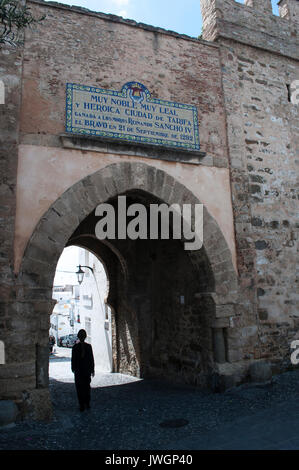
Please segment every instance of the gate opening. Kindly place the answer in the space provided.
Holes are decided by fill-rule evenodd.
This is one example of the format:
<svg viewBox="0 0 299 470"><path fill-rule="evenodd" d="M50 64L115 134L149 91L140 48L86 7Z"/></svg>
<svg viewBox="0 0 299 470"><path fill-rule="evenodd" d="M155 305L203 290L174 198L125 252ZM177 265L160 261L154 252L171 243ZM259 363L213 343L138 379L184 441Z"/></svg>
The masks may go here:
<svg viewBox="0 0 299 470"><path fill-rule="evenodd" d="M64 249L57 265L53 286L53 299L56 303L50 318L50 328L49 332L50 346L50 361L49 376L53 378L72 378L70 361L71 355L71 349L77 340L77 334L80 329L85 329L87 333L86 342L92 345L97 372L112 372L111 310L106 301L108 290L108 281L104 266L96 256L86 249L75 246L71 246ZM83 274L78 278L77 272L80 265ZM53 337L56 341L52 347L53 341Z"/></svg>
<svg viewBox="0 0 299 470"><path fill-rule="evenodd" d="M171 239L163 240L159 234L158 239L115 239L99 240L95 235L95 227L99 219L94 209L81 223L70 237L67 246L77 245L90 251L103 262L109 278L109 291L106 301L111 309L111 335L112 371L140 378L165 378L172 381L197 385L205 385L205 369L213 359L211 329L206 320L207 315L214 306L208 302L200 302L196 296L198 292L213 292L214 280L208 259L203 248L196 264L192 262L189 252L185 250L182 240ZM131 191L126 194L128 207L134 204L141 204L147 207L158 200L143 191ZM117 197L109 200L119 218Z"/></svg>
<svg viewBox="0 0 299 470"><path fill-rule="evenodd" d="M204 244L200 249L190 252L184 250L184 239L115 239L99 240L95 234L95 227L98 220L96 209L100 203L114 204L117 218L117 197L125 195L128 199L128 206L138 203L145 205L164 203L170 206L174 201L181 207L185 204L198 204L198 199L187 188L163 171L142 163L119 162L109 165L75 184L58 198L40 220L26 248L18 278L21 300L31 307L30 327L34 338L27 348L25 358L36 362L36 371L30 382L34 410L39 413L48 413L50 409L48 384L49 330L49 314L53 311L52 289L56 266L63 250L75 246L86 249L102 262L109 279L109 289L106 300L111 310L111 372L129 375L139 378L160 378L182 383L208 387L213 386L216 364L227 360L231 340L228 336L220 337L212 331L219 327L224 335L234 316L238 284L229 249L221 231L209 212L204 207ZM41 404L40 397L46 398Z"/></svg>

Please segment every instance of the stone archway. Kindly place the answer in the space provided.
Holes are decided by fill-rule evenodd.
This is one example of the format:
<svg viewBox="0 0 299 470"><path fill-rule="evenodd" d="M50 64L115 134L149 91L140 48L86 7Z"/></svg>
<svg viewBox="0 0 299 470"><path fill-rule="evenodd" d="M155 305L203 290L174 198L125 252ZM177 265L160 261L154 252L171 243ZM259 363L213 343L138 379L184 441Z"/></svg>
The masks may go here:
<svg viewBox="0 0 299 470"><path fill-rule="evenodd" d="M176 203L180 205L187 204L196 204L201 203L187 188L165 172L147 164L126 161L110 165L80 181L63 193L43 216L36 227L26 248L17 281L18 291L17 301L30 312L28 328L32 336L32 340L27 349L26 358L35 368L35 375L28 383L26 406L33 407L38 416L45 414L46 402L49 402L47 365L48 367L48 318L53 306L52 295L52 286L57 262L64 248L77 228L101 202L105 202L125 193L140 191L147 193L169 205ZM209 368L205 373L213 375L215 363L226 362L228 353L225 338L225 331L235 315L238 291L237 276L232 263L231 254L223 235L217 224L204 207L204 238L202 250L190 252L192 263L200 271L203 261L203 251L208 259L213 278L213 291L199 290L195 295L199 306L204 313L204 325L211 331L212 349L209 353Z"/></svg>

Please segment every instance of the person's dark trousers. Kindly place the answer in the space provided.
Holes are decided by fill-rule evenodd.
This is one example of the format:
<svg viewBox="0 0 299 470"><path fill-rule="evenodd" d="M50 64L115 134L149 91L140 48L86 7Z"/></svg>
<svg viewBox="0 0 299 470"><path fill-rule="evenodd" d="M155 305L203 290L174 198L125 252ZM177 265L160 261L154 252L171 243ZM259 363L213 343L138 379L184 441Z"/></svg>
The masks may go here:
<svg viewBox="0 0 299 470"><path fill-rule="evenodd" d="M80 409L82 410L86 407L89 408L90 404L90 388L91 378L89 375L83 374L77 372L76 374L75 372L75 382Z"/></svg>

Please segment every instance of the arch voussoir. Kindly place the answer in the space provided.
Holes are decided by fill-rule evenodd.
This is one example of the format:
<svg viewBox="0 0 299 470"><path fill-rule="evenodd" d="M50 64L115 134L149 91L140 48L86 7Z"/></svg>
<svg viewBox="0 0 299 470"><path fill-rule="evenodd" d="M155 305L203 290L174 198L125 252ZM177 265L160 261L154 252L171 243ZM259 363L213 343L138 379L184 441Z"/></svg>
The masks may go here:
<svg viewBox="0 0 299 470"><path fill-rule="evenodd" d="M179 182L175 180L174 180L172 193L171 194L168 201L165 201L170 205L175 204L179 204L181 207L183 203L183 195L186 188Z"/></svg>
<svg viewBox="0 0 299 470"><path fill-rule="evenodd" d="M52 265L47 264L43 263L36 259L32 258L27 258L25 263L24 263L22 272L18 278L18 283L24 286L24 285L34 287L38 286L42 286L48 288L52 287L53 281L55 274L55 265L52 269Z"/></svg>
<svg viewBox="0 0 299 470"><path fill-rule="evenodd" d="M36 259L41 261L46 264L53 264L53 257L56 253L59 257L59 253L61 253L61 246L49 238L47 232L41 231L36 233L31 237L30 243L26 252L26 257ZM42 229L44 228L42 223Z"/></svg>
<svg viewBox="0 0 299 470"><path fill-rule="evenodd" d="M113 169L113 165L109 165L103 169L99 175L100 185L102 187L104 187L107 194L107 199L110 199L117 196L118 195L118 191L114 176Z"/></svg>
<svg viewBox="0 0 299 470"><path fill-rule="evenodd" d="M113 164L110 166L111 172L113 179L117 192L118 196L126 192L128 187L132 187L131 166L129 162L122 162L122 165L117 164Z"/></svg>
<svg viewBox="0 0 299 470"><path fill-rule="evenodd" d="M160 199L162 198L163 188L165 178L165 174L162 170L158 169L157 169L155 174L155 178L153 188L153 192L154 196Z"/></svg>
<svg viewBox="0 0 299 470"><path fill-rule="evenodd" d="M78 182L74 188L74 190L71 195L74 201L74 204L79 208L77 213L81 221L81 214L85 218L94 208L94 202L95 204L94 196L95 198L94 192L90 191L90 187L85 187L84 180Z"/></svg>
<svg viewBox="0 0 299 470"><path fill-rule="evenodd" d="M111 170L106 167L104 169L90 175L85 178L87 181L88 186L93 186L93 196L96 200L97 204L105 202L116 195L117 189L115 186Z"/></svg>
<svg viewBox="0 0 299 470"><path fill-rule="evenodd" d="M131 186L131 190L146 190L146 189L148 185L148 173L145 169L146 165L145 164L140 162L136 162L134 166L134 171L132 167L132 169L130 173L131 176L129 184Z"/></svg>
<svg viewBox="0 0 299 470"><path fill-rule="evenodd" d="M173 178L168 175L167 174L165 180L164 178L163 186L161 192L161 200L164 201L169 201L171 198L174 188L174 183L175 185Z"/></svg>

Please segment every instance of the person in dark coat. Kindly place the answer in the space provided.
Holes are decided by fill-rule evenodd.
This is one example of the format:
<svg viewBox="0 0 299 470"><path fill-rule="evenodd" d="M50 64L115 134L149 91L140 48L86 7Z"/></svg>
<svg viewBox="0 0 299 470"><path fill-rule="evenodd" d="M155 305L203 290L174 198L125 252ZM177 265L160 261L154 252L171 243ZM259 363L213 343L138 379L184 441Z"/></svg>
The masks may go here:
<svg viewBox="0 0 299 470"><path fill-rule="evenodd" d="M90 409L90 390L91 376L94 376L94 366L95 368L92 346L84 341L87 335L85 330L81 329L77 334L79 341L73 346L72 351L71 367L72 371L75 375L75 382L76 388L80 409L80 411L84 411L85 408Z"/></svg>

